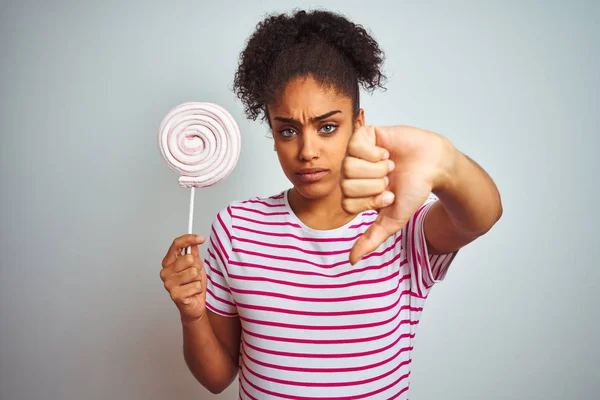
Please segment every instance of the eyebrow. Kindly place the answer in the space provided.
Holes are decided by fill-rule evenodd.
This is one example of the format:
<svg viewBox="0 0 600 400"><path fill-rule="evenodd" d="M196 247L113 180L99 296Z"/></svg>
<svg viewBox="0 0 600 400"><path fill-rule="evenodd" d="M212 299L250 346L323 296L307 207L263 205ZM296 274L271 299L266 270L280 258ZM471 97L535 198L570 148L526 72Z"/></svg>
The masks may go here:
<svg viewBox="0 0 600 400"><path fill-rule="evenodd" d="M311 122L321 121L334 115L343 112L339 110L334 110L322 115L315 117L311 118ZM274 117L273 120L275 120L288 123L294 123L300 125L299 121L294 119L281 117Z"/></svg>

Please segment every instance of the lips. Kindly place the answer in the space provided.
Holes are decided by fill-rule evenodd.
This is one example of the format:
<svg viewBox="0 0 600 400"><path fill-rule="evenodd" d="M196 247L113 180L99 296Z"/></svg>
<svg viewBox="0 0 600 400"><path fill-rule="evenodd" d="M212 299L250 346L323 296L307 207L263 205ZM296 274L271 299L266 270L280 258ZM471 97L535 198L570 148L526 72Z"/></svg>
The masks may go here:
<svg viewBox="0 0 600 400"><path fill-rule="evenodd" d="M309 169L303 169L296 173L300 180L307 182L314 182L318 181L326 175L330 171L325 169L319 168L311 168Z"/></svg>

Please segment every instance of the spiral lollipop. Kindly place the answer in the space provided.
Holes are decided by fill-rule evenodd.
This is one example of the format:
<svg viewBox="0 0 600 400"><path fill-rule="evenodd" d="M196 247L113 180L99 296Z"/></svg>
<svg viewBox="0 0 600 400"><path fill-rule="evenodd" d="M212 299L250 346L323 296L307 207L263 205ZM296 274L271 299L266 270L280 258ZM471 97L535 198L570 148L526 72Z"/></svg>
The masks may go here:
<svg viewBox="0 0 600 400"><path fill-rule="evenodd" d="M169 167L180 174L179 185L185 188L191 188L188 232L192 233L195 188L199 188L211 186L226 178L234 169L238 161L241 148L241 139L238 125L232 115L223 108L215 104L203 102L189 102L175 107L164 117L160 125L158 136L158 141L160 152ZM191 248L187 248L187 253L191 253Z"/></svg>

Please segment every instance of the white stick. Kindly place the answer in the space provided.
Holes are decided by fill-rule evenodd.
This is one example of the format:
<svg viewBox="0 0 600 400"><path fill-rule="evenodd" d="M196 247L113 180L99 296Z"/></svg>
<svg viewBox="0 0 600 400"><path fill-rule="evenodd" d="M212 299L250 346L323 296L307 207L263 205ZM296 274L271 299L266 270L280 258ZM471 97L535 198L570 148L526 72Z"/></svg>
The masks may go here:
<svg viewBox="0 0 600 400"><path fill-rule="evenodd" d="M188 233L191 234L192 232L193 221L194 203L195 191L195 187L191 187L190 202L189 216L188 227ZM190 245L187 249L187 254L191 254L191 247Z"/></svg>

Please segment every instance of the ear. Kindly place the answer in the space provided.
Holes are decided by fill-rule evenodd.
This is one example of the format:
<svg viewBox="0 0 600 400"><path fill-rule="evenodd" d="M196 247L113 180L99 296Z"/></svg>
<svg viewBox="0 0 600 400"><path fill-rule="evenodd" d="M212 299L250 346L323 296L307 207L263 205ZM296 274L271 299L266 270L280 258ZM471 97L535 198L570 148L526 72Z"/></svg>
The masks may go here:
<svg viewBox="0 0 600 400"><path fill-rule="evenodd" d="M365 125L364 113L364 109L362 107L359 111L355 121L356 129Z"/></svg>

